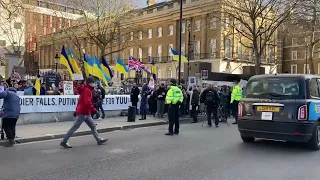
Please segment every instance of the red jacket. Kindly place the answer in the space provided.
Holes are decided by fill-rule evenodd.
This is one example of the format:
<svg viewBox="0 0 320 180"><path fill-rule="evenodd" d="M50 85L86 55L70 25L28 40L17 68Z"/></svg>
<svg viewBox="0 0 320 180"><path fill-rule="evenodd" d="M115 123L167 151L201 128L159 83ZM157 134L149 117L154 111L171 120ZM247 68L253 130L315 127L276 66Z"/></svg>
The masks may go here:
<svg viewBox="0 0 320 180"><path fill-rule="evenodd" d="M79 98L78 103L76 109L76 115L88 115L95 114L97 111L93 105L92 100L92 93L93 87L92 87L89 85L83 85L79 87L78 88Z"/></svg>

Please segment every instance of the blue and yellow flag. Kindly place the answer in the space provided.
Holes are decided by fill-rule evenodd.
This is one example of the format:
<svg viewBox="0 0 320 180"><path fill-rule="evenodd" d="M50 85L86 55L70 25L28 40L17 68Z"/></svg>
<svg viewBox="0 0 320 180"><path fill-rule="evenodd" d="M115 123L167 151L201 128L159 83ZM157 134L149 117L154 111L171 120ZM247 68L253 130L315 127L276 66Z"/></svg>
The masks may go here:
<svg viewBox="0 0 320 180"><path fill-rule="evenodd" d="M68 56L65 49L65 46L63 46L61 51L60 60L60 64L64 65L67 69L72 80L74 80L74 74L75 72L68 58Z"/></svg>
<svg viewBox="0 0 320 180"><path fill-rule="evenodd" d="M70 63L76 74L82 74L81 70L78 65L73 55L71 48L68 49L68 55L70 56L68 56Z"/></svg>
<svg viewBox="0 0 320 180"><path fill-rule="evenodd" d="M94 70L92 71L95 71L95 76L102 80L107 86L108 84L111 80L103 70L102 67L101 67L97 57L95 55L94 60Z"/></svg>
<svg viewBox="0 0 320 180"><path fill-rule="evenodd" d="M157 71L154 60L152 58L151 63L152 66L151 67L151 72L153 76L153 79L156 80L156 75Z"/></svg>
<svg viewBox="0 0 320 180"><path fill-rule="evenodd" d="M115 68L115 70L119 72L125 74L123 75L127 75L128 71L129 71L125 64L123 62L120 58L117 58L117 62Z"/></svg>
<svg viewBox="0 0 320 180"><path fill-rule="evenodd" d="M36 95L40 95L41 86L40 77L40 72L38 69L37 76L34 87L36 91Z"/></svg>
<svg viewBox="0 0 320 180"><path fill-rule="evenodd" d="M88 56L90 55L84 54L84 62L85 72L87 77L90 75L92 75L93 68L94 64L93 60Z"/></svg>
<svg viewBox="0 0 320 180"><path fill-rule="evenodd" d="M106 60L104 57L105 56L102 56L101 65L102 70L103 70L110 79L112 79L114 75L113 74L113 73Z"/></svg>
<svg viewBox="0 0 320 180"><path fill-rule="evenodd" d="M179 61L179 55L180 53L176 51L171 48L171 50L172 56L174 61ZM181 55L181 62L188 62L188 60L185 56Z"/></svg>

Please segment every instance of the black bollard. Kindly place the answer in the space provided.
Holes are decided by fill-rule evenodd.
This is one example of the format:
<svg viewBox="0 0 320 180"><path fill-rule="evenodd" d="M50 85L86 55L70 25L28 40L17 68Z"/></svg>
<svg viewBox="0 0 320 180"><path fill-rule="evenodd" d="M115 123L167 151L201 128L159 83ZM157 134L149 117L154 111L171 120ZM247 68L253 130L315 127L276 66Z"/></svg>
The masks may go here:
<svg viewBox="0 0 320 180"><path fill-rule="evenodd" d="M127 122L135 122L136 114L136 106L129 106L128 111L128 118Z"/></svg>

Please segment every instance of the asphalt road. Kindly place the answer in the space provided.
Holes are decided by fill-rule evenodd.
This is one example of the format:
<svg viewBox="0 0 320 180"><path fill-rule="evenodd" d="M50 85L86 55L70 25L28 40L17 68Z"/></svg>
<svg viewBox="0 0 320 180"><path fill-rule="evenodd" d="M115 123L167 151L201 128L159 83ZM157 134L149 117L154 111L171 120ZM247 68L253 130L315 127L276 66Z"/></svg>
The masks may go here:
<svg viewBox="0 0 320 180"><path fill-rule="evenodd" d="M18 145L12 148L0 148L0 179L29 180L315 180L320 178L320 152L311 151L297 144L261 140L253 144L246 144L241 141L235 124L229 127L224 124L218 129L214 128L201 127L201 123L196 124L182 124L180 135L171 137L164 136L168 126L160 126L107 133L102 136L109 138L108 144L97 147L92 136L74 138L69 142L75 147L71 149L60 149L58 140Z"/></svg>

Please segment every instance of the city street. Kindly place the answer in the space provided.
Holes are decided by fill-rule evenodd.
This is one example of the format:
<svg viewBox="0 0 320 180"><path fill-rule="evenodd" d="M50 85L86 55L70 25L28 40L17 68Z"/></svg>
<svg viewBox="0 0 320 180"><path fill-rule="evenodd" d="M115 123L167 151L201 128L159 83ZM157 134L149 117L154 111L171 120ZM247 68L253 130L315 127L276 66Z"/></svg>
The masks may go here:
<svg viewBox="0 0 320 180"><path fill-rule="evenodd" d="M181 132L179 136L168 137L163 135L167 129L167 125L118 131L102 134L103 137L109 138L107 145L97 146L92 136L77 137L70 140L70 144L74 146L73 149L60 149L59 144L60 140L54 140L43 142L36 142L18 145L12 148L0 148L0 179L43 180L121 180L192 180L315 180L320 178L320 152L311 151L298 145L281 142L263 141L261 140L253 144L244 144L240 138L236 126L223 124L218 128L201 127L201 123L195 124L184 123L181 127Z"/></svg>

